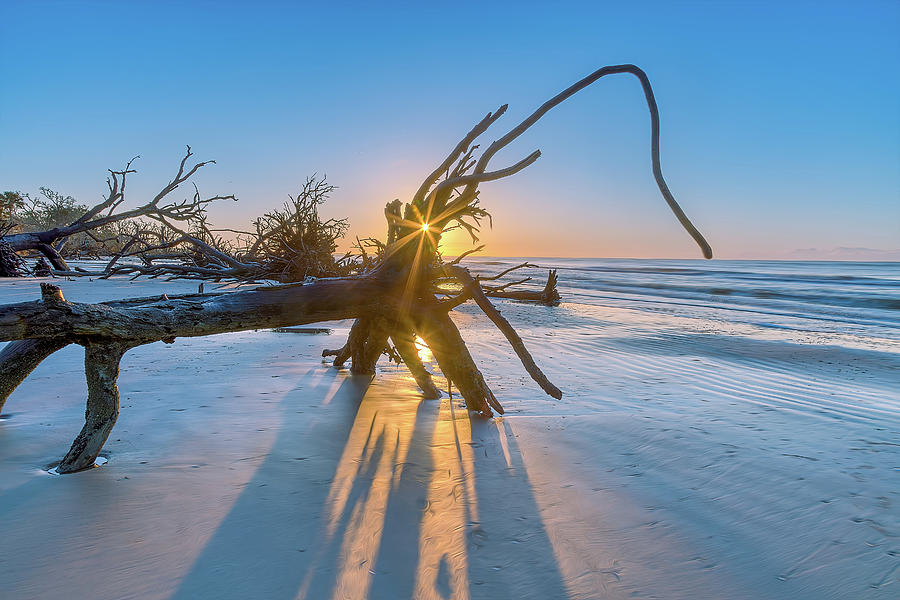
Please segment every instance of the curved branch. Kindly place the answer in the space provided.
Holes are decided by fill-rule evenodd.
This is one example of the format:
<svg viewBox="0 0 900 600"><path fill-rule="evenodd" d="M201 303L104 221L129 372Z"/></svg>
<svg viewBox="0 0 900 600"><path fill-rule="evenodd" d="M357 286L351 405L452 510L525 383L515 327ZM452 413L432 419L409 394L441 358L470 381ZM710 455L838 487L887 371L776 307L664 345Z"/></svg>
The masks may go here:
<svg viewBox="0 0 900 600"><path fill-rule="evenodd" d="M701 249L705 258L712 258L713 253L709 244L685 214L676 201L664 179L660 165L659 148L659 135L660 131L658 107L648 78L644 71L632 64L623 64L603 67L579 81L544 103L533 113L505 135L491 144L481 156L474 170L475 175L484 173L488 163L495 153L510 143L532 126L547 112L581 90L607 75L625 73L634 75L641 83L651 117L651 147L652 169L655 180L665 200L683 227L691 236ZM474 193L479 181L470 182L462 195Z"/></svg>
<svg viewBox="0 0 900 600"><path fill-rule="evenodd" d="M477 187L478 183L504 178L515 174L534 163L541 155L540 150L536 150L526 157L513 165L496 171L486 172L478 172L449 179L442 182L430 193L435 196L446 190L452 189L464 185ZM449 204L445 208L439 216L431 219L438 224L446 219L452 218L457 211L470 203L473 197L464 191L459 197Z"/></svg>
<svg viewBox="0 0 900 600"><path fill-rule="evenodd" d="M465 153L474 140L487 130L495 121L504 114L508 107L507 103L499 108L496 112L490 112L462 139L448 156L424 181L414 196L411 204L416 205L420 205L431 188L443 172L446 172L457 158Z"/></svg>

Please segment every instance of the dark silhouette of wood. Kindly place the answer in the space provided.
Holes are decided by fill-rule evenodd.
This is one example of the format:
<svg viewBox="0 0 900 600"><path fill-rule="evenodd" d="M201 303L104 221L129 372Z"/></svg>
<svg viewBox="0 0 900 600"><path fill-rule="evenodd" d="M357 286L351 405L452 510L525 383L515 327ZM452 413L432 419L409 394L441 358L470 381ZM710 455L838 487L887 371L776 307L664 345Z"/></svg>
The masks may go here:
<svg viewBox="0 0 900 600"><path fill-rule="evenodd" d="M491 303L478 283L469 273L467 269L454 264L445 269L462 283L480 308L505 336L532 378L547 394L556 399L561 399L562 393L556 386L551 383L536 364L516 331L510 324Z"/></svg>
<svg viewBox="0 0 900 600"><path fill-rule="evenodd" d="M509 287L530 281L531 278L526 278L496 287L481 286L486 296L493 298L501 298L510 299L527 302L533 302L549 306L555 306L560 303L561 297L557 288L558 279L557 274L557 270L551 269L548 274L548 278L544 288L540 291L524 290L508 290Z"/></svg>
<svg viewBox="0 0 900 600"><path fill-rule="evenodd" d="M0 237L0 277L19 277L25 274L25 268L22 260L11 246Z"/></svg>

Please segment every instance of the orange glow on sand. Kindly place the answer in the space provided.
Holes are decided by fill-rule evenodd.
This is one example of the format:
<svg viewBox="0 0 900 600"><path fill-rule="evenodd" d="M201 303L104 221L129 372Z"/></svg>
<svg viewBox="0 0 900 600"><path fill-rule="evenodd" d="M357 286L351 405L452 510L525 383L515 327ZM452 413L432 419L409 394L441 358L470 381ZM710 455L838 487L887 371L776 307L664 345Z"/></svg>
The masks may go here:
<svg viewBox="0 0 900 600"><path fill-rule="evenodd" d="M422 483L427 490L421 515L413 518L419 521L418 562L415 567L415 598L438 598L438 573L446 569L453 600L469 600L469 590L466 528L468 523L478 520L471 424L466 410L455 410L451 400L429 401L417 411L418 398L393 394L362 400L330 488L325 513L325 528L320 550L296 597L300 600L311 600L309 585L319 563L324 557L321 551L334 542L340 546L332 600L366 597L371 590L384 529L392 524L385 522L389 500L396 491L406 466L414 431L418 426L432 430L429 446L435 468Z"/></svg>

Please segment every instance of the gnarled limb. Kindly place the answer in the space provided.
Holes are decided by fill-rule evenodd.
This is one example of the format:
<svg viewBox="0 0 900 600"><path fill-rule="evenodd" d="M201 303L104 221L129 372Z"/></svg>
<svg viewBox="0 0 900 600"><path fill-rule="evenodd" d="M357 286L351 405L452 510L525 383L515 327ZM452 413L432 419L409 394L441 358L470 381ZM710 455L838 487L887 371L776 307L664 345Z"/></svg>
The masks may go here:
<svg viewBox="0 0 900 600"><path fill-rule="evenodd" d="M650 82L644 71L634 65L625 64L602 67L558 94L543 104L528 117L506 134L492 143L480 156L471 173L464 174L468 167L454 177L450 177L435 186L431 193L419 201L419 193L414 200L428 207L421 206L422 214L430 216L430 221L442 229L451 221L456 220L465 227L461 217L472 216L480 209L476 208L479 184L512 174L534 162L541 154L537 151L510 167L487 173L488 164L495 154L520 136L553 108L606 75L626 73L637 77L643 89L651 119L651 151L652 171L660 192L680 223L696 242L706 258L712 258L712 249L705 239L682 210L669 189L661 171L659 145L659 117L658 108ZM461 186L465 186L452 201L449 194ZM427 180L423 186L435 184L435 178ZM459 144L474 142L467 137Z"/></svg>
<svg viewBox="0 0 900 600"><path fill-rule="evenodd" d="M85 424L66 455L56 469L60 473L71 473L92 467L115 424L119 413L119 398L117 382L121 357L132 346L118 341L93 341L85 343L85 370L88 388L88 396L85 417Z"/></svg>

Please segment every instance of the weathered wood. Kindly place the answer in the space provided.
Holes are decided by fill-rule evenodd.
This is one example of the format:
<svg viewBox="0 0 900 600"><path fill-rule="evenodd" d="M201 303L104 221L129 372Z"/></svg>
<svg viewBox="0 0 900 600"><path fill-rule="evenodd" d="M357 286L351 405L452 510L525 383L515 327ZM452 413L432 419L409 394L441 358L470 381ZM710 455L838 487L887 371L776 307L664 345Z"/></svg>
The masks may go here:
<svg viewBox="0 0 900 600"><path fill-rule="evenodd" d="M553 269L549 271L547 283L542 291L521 290L491 289L483 288L486 296L492 298L500 298L539 303L549 306L555 306L560 303L561 297L557 289L557 270Z"/></svg>
<svg viewBox="0 0 900 600"><path fill-rule="evenodd" d="M85 347L85 371L89 390L84 427L58 468L58 473L72 473L92 466L116 422L118 414L118 389L116 384L121 356L130 348L155 341L173 342L176 337L188 337L243 330L292 326L372 314L389 308L392 295L389 284L374 276L321 281L308 285L272 286L221 294L194 294L131 299L92 304L67 301L57 286L42 284L42 300L0 307L0 340L15 340L5 346L0 354L0 408L15 388L44 358L73 341ZM376 353L367 335L359 335L360 357L355 363L371 372L387 338L386 324L380 323L383 334L379 336L381 345Z"/></svg>
<svg viewBox="0 0 900 600"><path fill-rule="evenodd" d="M0 306L0 341L34 338L62 338L77 342L80 338L106 338L132 340L143 344L161 340L170 341L177 337L189 337L265 328L284 327L351 318L387 308L386 300L392 297L390 284L374 276L323 280L307 285L302 284L260 287L251 290L214 294L199 294L95 303L33 301Z"/></svg>
<svg viewBox="0 0 900 600"><path fill-rule="evenodd" d="M116 422L119 412L119 396L117 382L120 360L130 346L119 342L99 343L90 342L85 345L85 371L88 389L88 396L85 417L85 424L66 455L57 467L57 471L62 474L71 473L93 467L96 460Z"/></svg>
<svg viewBox="0 0 900 600"><path fill-rule="evenodd" d="M348 360L352 361L350 370L355 374L373 374L380 355L387 352L387 339L391 340L397 353L391 355L406 365L426 399L441 398L441 392L434 383L430 374L419 359L415 343L415 334L414 327L410 319L405 319L398 315L393 315L393 319L363 316L356 320L350 330L347 341L341 349L325 349L322 353L323 357L334 356L333 367L343 367Z"/></svg>
<svg viewBox="0 0 900 600"><path fill-rule="evenodd" d="M465 344L458 329L446 311L434 305L414 315L417 332L425 341L434 355L444 376L455 384L465 400L467 408L481 413L486 416L492 416L492 408L502 415L504 410L484 380Z"/></svg>
<svg viewBox="0 0 900 600"><path fill-rule="evenodd" d="M382 316L378 315L372 318L370 328L365 340L358 348L352 359L351 372L358 375L374 375L377 361L386 347L390 329L388 320Z"/></svg>
<svg viewBox="0 0 900 600"><path fill-rule="evenodd" d="M391 339L404 364L406 365L426 399L436 399L441 397L441 392L434 383L431 375L420 360L415 343L415 334L411 329L398 327L391 332Z"/></svg>
<svg viewBox="0 0 900 600"><path fill-rule="evenodd" d="M369 331L369 318L366 316L362 316L355 320L349 332L347 341L343 347L339 349L325 349L322 353L322 357L334 356L333 366L340 368L355 355L359 355L364 344Z"/></svg>

